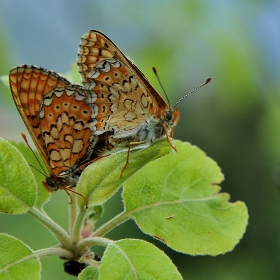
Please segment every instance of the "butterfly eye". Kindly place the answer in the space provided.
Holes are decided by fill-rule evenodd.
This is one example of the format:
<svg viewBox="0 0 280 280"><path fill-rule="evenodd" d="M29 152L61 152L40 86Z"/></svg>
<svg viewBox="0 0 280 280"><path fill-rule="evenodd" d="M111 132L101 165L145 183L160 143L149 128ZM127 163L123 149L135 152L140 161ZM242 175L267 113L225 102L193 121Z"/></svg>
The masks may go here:
<svg viewBox="0 0 280 280"><path fill-rule="evenodd" d="M164 118L166 121L170 121L172 118L172 114L171 110L169 110L164 113Z"/></svg>

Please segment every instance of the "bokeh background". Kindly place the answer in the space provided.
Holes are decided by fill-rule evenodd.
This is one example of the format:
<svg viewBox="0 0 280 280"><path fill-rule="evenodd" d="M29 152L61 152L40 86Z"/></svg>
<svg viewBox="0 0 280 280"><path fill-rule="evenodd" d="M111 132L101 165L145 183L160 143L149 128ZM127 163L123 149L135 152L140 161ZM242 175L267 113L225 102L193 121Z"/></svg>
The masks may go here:
<svg viewBox="0 0 280 280"><path fill-rule="evenodd" d="M37 65L62 73L68 72L75 59L80 38L88 29L98 29L111 38L125 54L129 56L145 74L152 84L162 92L150 67L156 66L172 105L189 91L210 77L214 78L212 82L180 103L181 119L175 131L176 138L191 142L199 147L218 163L225 175L225 180L222 184L222 191L230 193L232 202L242 199L248 207L250 218L246 233L243 238L233 251L217 257L203 256L187 256L172 251L160 243L142 234L133 222L126 222L107 236L114 239L126 237L146 238L162 248L173 260L185 279L280 279L280 92L280 1L232 0L192 0L188 1L146 0L95 1L55 0L44 1L26 0L1 0L0 5L0 75L7 75L11 67L25 63ZM42 226L27 215L11 216L1 214L0 219L0 231L9 233L20 238L34 249L40 249L56 244L55 240ZM14 105L8 89L0 83L0 137L21 141L20 132L28 133ZM56 192L45 208L54 219L67 228L67 197L64 192ZM62 261L55 257L43 259L42 279L75 279L63 272ZM120 192L106 204L104 222L121 211Z"/></svg>

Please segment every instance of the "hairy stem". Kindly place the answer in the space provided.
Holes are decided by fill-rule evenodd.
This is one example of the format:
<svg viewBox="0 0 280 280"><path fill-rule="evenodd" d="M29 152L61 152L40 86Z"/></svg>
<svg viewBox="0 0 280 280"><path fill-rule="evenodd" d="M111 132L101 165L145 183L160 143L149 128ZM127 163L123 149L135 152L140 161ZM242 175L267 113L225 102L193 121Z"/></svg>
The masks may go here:
<svg viewBox="0 0 280 280"><path fill-rule="evenodd" d="M84 220L87 209L83 208L81 209L80 209L79 213L76 218L75 222L73 226L72 238L72 242L75 244L78 243L81 238L81 230Z"/></svg>
<svg viewBox="0 0 280 280"><path fill-rule="evenodd" d="M74 195L70 194L69 195L71 198L71 202L69 206L69 230L68 230L71 238L73 241L73 235L75 223L77 216L77 196L75 193Z"/></svg>
<svg viewBox="0 0 280 280"><path fill-rule="evenodd" d="M90 237L82 240L77 244L77 251L83 251L86 249L84 248L90 247L94 245L98 246L107 247L109 245L114 243L114 242L106 238L98 237Z"/></svg>
<svg viewBox="0 0 280 280"><path fill-rule="evenodd" d="M31 215L46 227L57 239L63 246L65 248L69 250L71 250L71 241L69 236L63 228L62 228L57 224L49 217L45 215L41 212L35 208L30 208L27 212Z"/></svg>
<svg viewBox="0 0 280 280"><path fill-rule="evenodd" d="M119 214L96 230L92 235L92 237L103 236L117 226L126 221L130 219L130 214L125 212L123 212Z"/></svg>
<svg viewBox="0 0 280 280"><path fill-rule="evenodd" d="M73 258L74 257L73 253L69 251L62 248L56 247L52 247L50 248L42 249L35 251L34 250L34 255L35 255L40 258L56 255L60 257L62 257L68 259L68 260Z"/></svg>

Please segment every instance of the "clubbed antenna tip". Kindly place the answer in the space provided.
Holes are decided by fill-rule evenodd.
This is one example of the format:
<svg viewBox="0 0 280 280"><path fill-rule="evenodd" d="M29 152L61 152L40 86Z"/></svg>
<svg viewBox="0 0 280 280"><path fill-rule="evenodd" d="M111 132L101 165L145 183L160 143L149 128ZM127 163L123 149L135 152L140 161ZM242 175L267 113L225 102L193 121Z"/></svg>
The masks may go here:
<svg viewBox="0 0 280 280"><path fill-rule="evenodd" d="M209 83L212 79L210 78L208 78L204 83L199 86L188 93L178 100L178 101L174 106L174 108L185 98L200 88L205 85Z"/></svg>

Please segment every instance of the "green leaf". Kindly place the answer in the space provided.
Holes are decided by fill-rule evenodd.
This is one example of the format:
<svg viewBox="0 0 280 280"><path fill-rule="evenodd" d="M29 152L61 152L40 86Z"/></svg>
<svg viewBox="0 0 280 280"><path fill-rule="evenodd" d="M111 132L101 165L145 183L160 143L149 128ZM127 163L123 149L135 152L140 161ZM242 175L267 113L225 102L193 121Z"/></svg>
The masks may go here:
<svg viewBox="0 0 280 280"><path fill-rule="evenodd" d="M76 62L75 62L71 64L71 68L70 71L66 72L63 76L71 82L71 83L76 84L81 84L81 77L79 73L78 67Z"/></svg>
<svg viewBox="0 0 280 280"><path fill-rule="evenodd" d="M2 75L0 76L0 80L8 89L9 87L9 76L7 75Z"/></svg>
<svg viewBox="0 0 280 280"><path fill-rule="evenodd" d="M98 270L94 267L88 267L82 271L78 276L78 280L97 280L99 275L99 274Z"/></svg>
<svg viewBox="0 0 280 280"><path fill-rule="evenodd" d="M89 206L94 205L102 204L114 194L121 186L124 182L149 162L170 153L171 147L169 143L164 139L161 140L146 148L134 148L130 153L129 158L129 162L123 173L123 177L120 177L122 169L125 165L127 158L127 151L117 152L107 157L99 159L86 168L83 172L77 185L76 191L87 197ZM85 206L85 200L79 197L78 198L79 207L82 208Z"/></svg>
<svg viewBox="0 0 280 280"><path fill-rule="evenodd" d="M42 169L40 165L37 160L38 158L39 161L44 168L44 164L38 152L34 151L35 155L36 154L37 158L33 154L28 146L22 142L8 141L21 152L28 164L37 168L38 170L42 171ZM50 192L47 191L43 186L42 181L46 180L45 176L40 173L40 172L33 168L31 168L31 170L35 178L36 182L38 186L38 195L37 200L35 205L38 209L42 208L45 203L50 199Z"/></svg>
<svg viewBox="0 0 280 280"><path fill-rule="evenodd" d="M163 280L170 279L174 280L182 278L175 266L164 252L146 241L133 239L124 239L111 244L106 249L102 258L100 269L99 274L100 272L99 280L111 279L109 280L119 279L134 280L132 279L142 280L140 279L147 280L152 279Z"/></svg>
<svg viewBox="0 0 280 280"><path fill-rule="evenodd" d="M126 212L131 215L141 229L146 233L162 241L175 250L192 255L204 254L216 255L232 250L242 237L248 222L247 208L243 202L229 203L229 194L219 193L220 187L216 185L220 183L224 177L216 163L195 146L177 141L176 145L178 152L174 154L170 154L149 164L124 184L123 196Z"/></svg>
<svg viewBox="0 0 280 280"><path fill-rule="evenodd" d="M1 138L0 139L0 211L6 213L21 213L26 212L28 208L33 207L36 201L37 195L37 186L33 175L27 163L21 153L7 141Z"/></svg>
<svg viewBox="0 0 280 280"><path fill-rule="evenodd" d="M31 249L21 241L13 237L6 234L0 234L0 280L7 280L30 279L35 280L40 278L41 265L37 257L33 255L33 253Z"/></svg>

